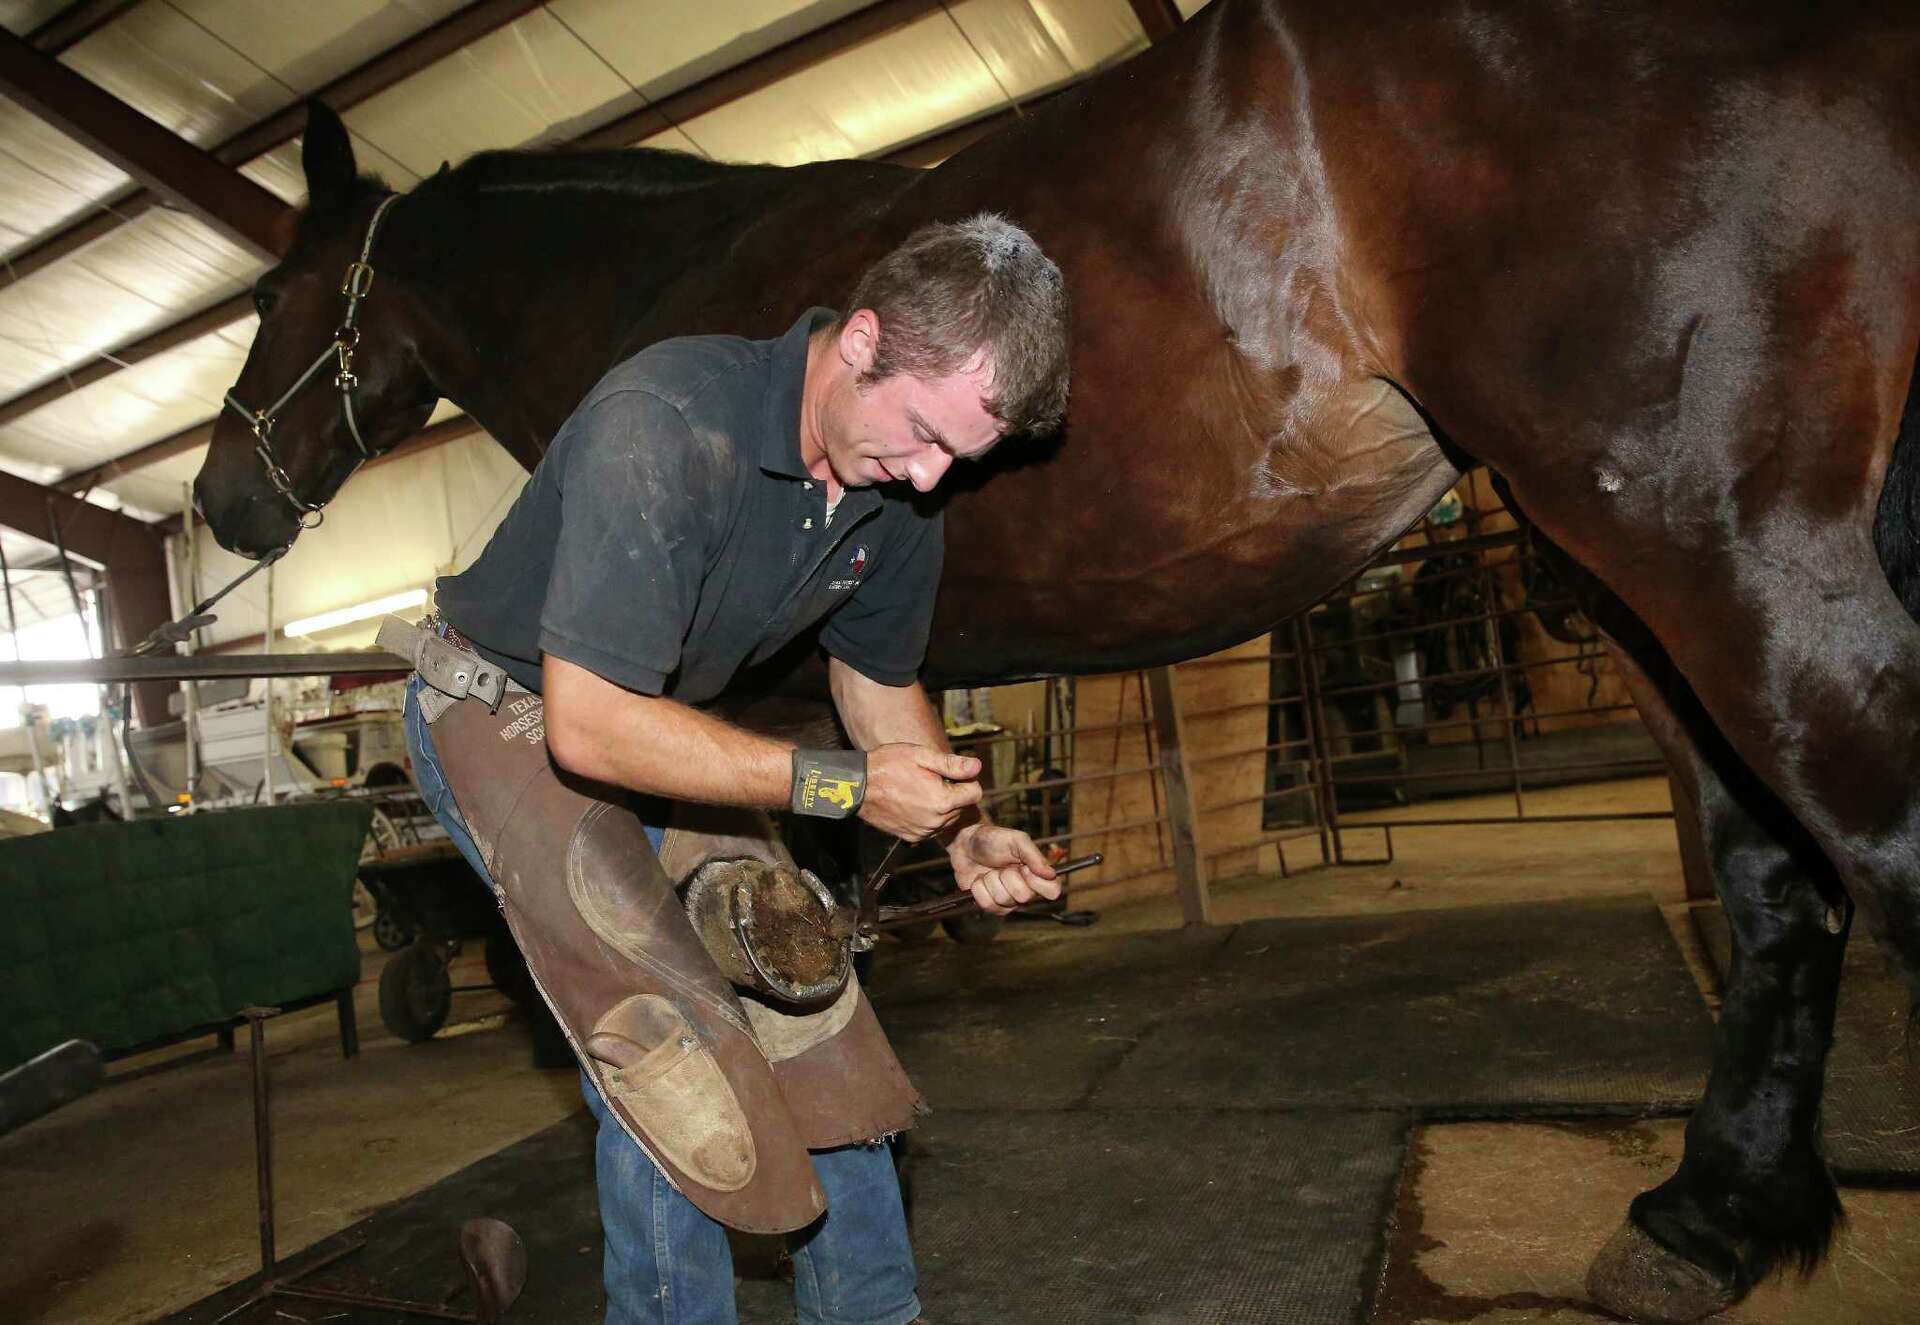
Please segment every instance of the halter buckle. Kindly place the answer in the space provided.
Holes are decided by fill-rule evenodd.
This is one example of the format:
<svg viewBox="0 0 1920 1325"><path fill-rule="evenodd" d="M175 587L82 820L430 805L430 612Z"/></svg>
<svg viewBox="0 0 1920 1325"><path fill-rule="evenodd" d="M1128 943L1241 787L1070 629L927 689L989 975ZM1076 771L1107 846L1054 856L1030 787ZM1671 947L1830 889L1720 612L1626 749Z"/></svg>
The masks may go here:
<svg viewBox="0 0 1920 1325"><path fill-rule="evenodd" d="M370 291L375 274L373 269L366 262L355 260L346 269L341 288L341 295L353 299L362 298Z"/></svg>

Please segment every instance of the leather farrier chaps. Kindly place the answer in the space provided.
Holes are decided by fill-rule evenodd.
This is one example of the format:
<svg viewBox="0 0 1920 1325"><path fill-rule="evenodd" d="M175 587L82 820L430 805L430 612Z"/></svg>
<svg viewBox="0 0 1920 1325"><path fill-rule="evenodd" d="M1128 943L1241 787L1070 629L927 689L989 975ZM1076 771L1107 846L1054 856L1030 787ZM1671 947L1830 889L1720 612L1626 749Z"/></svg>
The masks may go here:
<svg viewBox="0 0 1920 1325"><path fill-rule="evenodd" d="M856 981L824 1010L796 1016L737 992L717 970L675 894L674 885L708 860L747 857L791 863L764 814L695 806L677 807L658 856L622 790L576 779L556 768L546 751L542 698L509 686L495 709L476 697L448 704L432 723L433 744L466 825L500 890L503 910L537 986L620 1124L696 1206L723 1224L753 1232L785 1232L809 1225L827 1208L807 1152L877 1138L909 1127L922 1106Z"/></svg>

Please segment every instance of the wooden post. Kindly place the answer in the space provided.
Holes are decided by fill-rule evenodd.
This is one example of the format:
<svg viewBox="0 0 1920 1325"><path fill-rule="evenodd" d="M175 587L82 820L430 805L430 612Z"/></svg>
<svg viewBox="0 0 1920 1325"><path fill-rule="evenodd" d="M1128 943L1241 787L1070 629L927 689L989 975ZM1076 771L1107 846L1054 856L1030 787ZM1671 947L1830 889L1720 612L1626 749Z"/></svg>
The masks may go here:
<svg viewBox="0 0 1920 1325"><path fill-rule="evenodd" d="M1712 901L1716 896L1713 873L1701 835L1698 811L1681 780L1669 774L1668 780L1674 812L1674 824L1682 867L1686 900L1691 901Z"/></svg>
<svg viewBox="0 0 1920 1325"><path fill-rule="evenodd" d="M1213 924L1211 901L1203 869L1196 828L1197 816L1182 745L1182 726L1175 694L1171 668L1163 667L1146 671L1165 787L1177 890L1185 922L1188 926Z"/></svg>

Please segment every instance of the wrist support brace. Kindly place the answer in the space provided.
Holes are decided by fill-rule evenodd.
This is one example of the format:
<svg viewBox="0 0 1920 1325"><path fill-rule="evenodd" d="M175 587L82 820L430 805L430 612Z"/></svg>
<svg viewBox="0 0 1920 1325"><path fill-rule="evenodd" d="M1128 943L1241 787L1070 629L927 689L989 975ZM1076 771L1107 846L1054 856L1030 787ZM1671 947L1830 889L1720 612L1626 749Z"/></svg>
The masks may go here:
<svg viewBox="0 0 1920 1325"><path fill-rule="evenodd" d="M795 814L841 820L856 813L864 798L867 768L865 752L854 750L797 750L793 751L790 807Z"/></svg>

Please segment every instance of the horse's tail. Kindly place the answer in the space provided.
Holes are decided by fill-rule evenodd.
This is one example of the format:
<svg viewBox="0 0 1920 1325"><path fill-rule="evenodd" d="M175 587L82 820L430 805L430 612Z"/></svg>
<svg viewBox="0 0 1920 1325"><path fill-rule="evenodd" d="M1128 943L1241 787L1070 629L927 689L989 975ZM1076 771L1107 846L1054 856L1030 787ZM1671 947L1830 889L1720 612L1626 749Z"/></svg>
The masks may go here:
<svg viewBox="0 0 1920 1325"><path fill-rule="evenodd" d="M1920 363L1916 363L1897 437L1884 482L1875 522L1874 537L1879 559L1891 585L1910 615L1920 621Z"/></svg>

